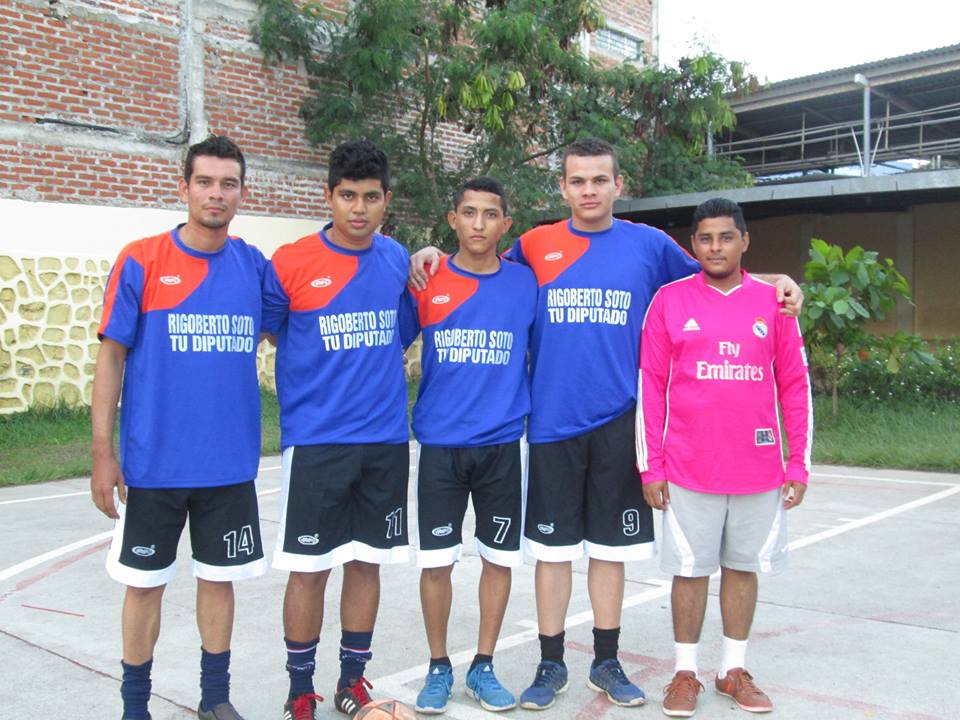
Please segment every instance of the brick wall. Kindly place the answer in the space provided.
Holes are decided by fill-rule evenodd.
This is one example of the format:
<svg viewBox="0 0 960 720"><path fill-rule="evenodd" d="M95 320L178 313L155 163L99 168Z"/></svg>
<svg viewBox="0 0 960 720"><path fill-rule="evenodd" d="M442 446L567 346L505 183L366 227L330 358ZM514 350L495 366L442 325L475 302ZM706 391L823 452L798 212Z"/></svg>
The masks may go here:
<svg viewBox="0 0 960 720"><path fill-rule="evenodd" d="M33 403L88 402L96 348L95 323L104 276L117 249L136 235L116 237L116 249L107 251L99 235L110 234L111 219L130 213L178 217L177 178L186 146L215 131L235 138L247 154L250 195L242 211L268 223L311 224L326 215L322 190L328 147L312 148L305 139L298 110L307 85L303 72L294 66L266 67L248 32L255 8L253 0L4 0L0 6L0 205L20 213L15 238L0 243L0 413L21 410ZM607 0L607 10L618 28L649 39L650 0ZM470 138L451 125L441 129L441 144L449 162L457 163ZM97 216L88 228L74 224L44 233L47 219L87 208ZM272 354L263 351L260 360L263 380L272 375ZM327 8L343 12L349 0L327 0ZM410 108L396 107L393 116L412 117ZM286 241L302 235L279 232ZM24 221L21 205L30 206Z"/></svg>
<svg viewBox="0 0 960 720"><path fill-rule="evenodd" d="M312 148L305 139L298 109L306 87L304 74L295 67L265 67L248 30L255 6L252 0L6 0L0 8L0 198L155 207L176 206L172 181L184 147L212 130L233 136L249 156L253 176L269 181L270 186L255 186L247 212L306 217L324 214L316 187L329 148ZM651 0L607 0L605 7L612 23L646 37L650 35ZM466 137L449 127L444 134L445 147L454 160ZM343 12L348 0L328 0L327 7Z"/></svg>

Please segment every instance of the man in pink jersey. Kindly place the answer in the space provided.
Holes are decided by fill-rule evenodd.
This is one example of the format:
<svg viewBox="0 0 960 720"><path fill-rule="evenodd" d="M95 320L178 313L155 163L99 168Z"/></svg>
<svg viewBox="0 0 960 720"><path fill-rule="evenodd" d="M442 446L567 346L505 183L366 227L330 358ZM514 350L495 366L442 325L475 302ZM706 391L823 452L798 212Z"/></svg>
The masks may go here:
<svg viewBox="0 0 960 720"><path fill-rule="evenodd" d="M746 647L757 599L757 572L778 572L786 562L786 510L801 503L808 481L812 433L812 414L807 363L798 321L781 313L774 287L741 270L741 258L750 243L740 206L724 198L703 202L694 213L692 248L703 271L663 286L652 300L642 327L640 396L637 419L637 452L645 499L650 506L664 511L660 569L673 575L672 604L676 656L675 675L664 691L663 713L676 717L692 717L702 685L697 678L697 647L704 617L710 574L721 569L720 603L723 626L723 652L715 689L750 712L768 712L774 707L744 667ZM789 443L789 461L783 462L778 405Z"/></svg>

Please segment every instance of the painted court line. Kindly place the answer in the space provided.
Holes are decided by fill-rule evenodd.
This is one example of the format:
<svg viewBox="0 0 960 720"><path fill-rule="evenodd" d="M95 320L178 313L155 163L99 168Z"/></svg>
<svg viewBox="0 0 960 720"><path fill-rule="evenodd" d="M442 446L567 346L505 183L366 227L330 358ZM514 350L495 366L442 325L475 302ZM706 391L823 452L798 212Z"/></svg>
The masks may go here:
<svg viewBox="0 0 960 720"><path fill-rule="evenodd" d="M888 477L857 475L834 473L812 472L811 475L815 477L858 480L923 485L951 487L956 486L956 483L942 481L922 480Z"/></svg>
<svg viewBox="0 0 960 720"><path fill-rule="evenodd" d="M79 549L111 537L114 534L112 530L54 549L12 566L0 572L0 582L4 581L34 567Z"/></svg>
<svg viewBox="0 0 960 720"><path fill-rule="evenodd" d="M948 489L846 523L840 526L798 539L788 544L790 550L799 549L878 522L925 505L933 503L960 492L960 485L954 485ZM408 704L414 704L417 691L406 688L405 684L425 676L429 664L424 663L375 680L375 684L384 692ZM501 638L498 642L498 650L517 646L537 639L536 622L523 620L516 624L529 628L516 634ZM671 588L668 584L624 598L623 609L640 605L670 594ZM477 720L490 717L488 713L477 707L449 703L447 715L458 720ZM564 628L569 628L593 621L592 609L568 617ZM468 663L475 655L476 647L455 654L450 657L452 665L456 666Z"/></svg>
<svg viewBox="0 0 960 720"><path fill-rule="evenodd" d="M89 496L89 491L82 491L52 495L34 497L12 500L0 501L0 505L8 505L39 501L49 500L80 496Z"/></svg>

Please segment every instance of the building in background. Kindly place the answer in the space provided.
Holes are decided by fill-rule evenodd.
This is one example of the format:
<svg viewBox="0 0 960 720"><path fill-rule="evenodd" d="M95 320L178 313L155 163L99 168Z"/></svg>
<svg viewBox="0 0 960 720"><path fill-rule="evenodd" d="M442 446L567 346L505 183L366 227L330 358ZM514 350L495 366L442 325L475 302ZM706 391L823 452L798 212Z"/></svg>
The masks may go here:
<svg viewBox="0 0 960 720"><path fill-rule="evenodd" d="M5 232L0 244L0 413L21 410L32 404L89 402L97 345L96 334L105 275L121 246L134 239L161 232L183 219L176 190L184 149L215 131L237 140L247 156L250 197L230 229L270 253L280 244L315 230L326 213L322 190L328 148L312 148L305 139L298 109L306 88L304 73L294 66L266 66L248 30L256 8L253 0L5 0L0 7L0 200ZM654 50L657 0L605 0L608 27L583 39L584 50L606 62L637 62ZM262 379L272 375L272 356L262 353ZM343 12L350 0L326 0L325 7ZM452 147L464 140L455 127L448 127Z"/></svg>

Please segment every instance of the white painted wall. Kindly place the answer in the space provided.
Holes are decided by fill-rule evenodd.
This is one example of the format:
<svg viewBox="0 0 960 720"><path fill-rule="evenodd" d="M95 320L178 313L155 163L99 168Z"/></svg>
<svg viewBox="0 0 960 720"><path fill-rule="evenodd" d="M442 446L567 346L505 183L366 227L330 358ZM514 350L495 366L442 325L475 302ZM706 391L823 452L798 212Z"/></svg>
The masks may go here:
<svg viewBox="0 0 960 720"><path fill-rule="evenodd" d="M0 199L0 216L3 220L3 233L0 239L0 253L13 253L27 255L59 255L75 257L114 257L130 241L160 233L186 220L185 211L144 208L129 208L63 203L30 202L22 200ZM314 220L281 218L240 214L231 222L230 233L241 237L260 248L268 257L282 244L293 241L320 228L324 221L321 217Z"/></svg>

